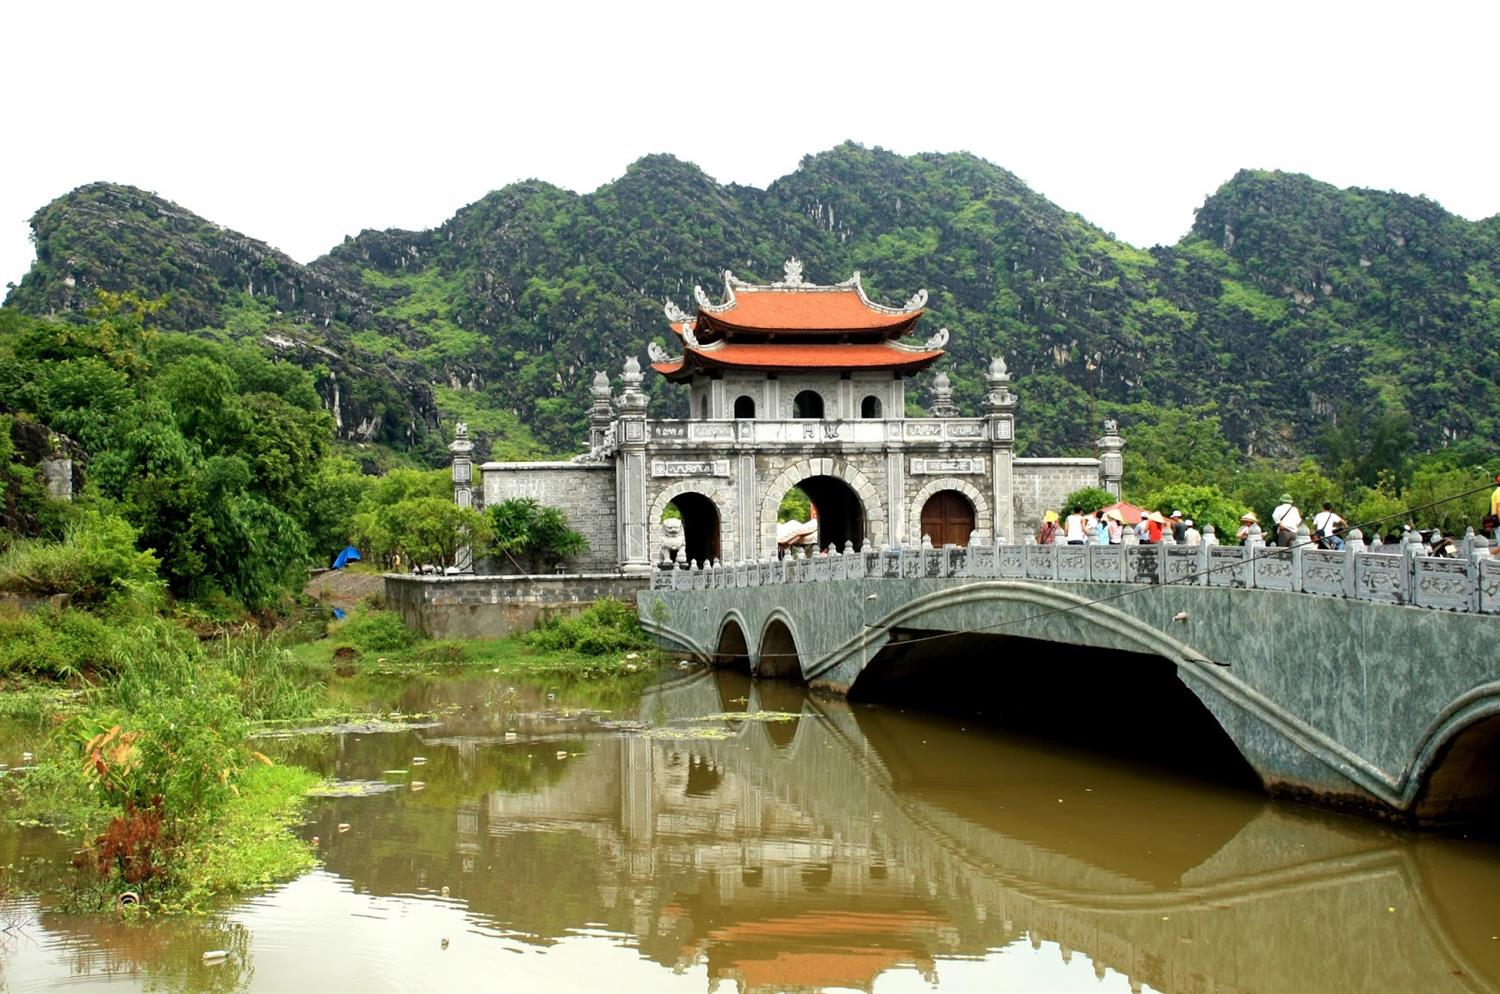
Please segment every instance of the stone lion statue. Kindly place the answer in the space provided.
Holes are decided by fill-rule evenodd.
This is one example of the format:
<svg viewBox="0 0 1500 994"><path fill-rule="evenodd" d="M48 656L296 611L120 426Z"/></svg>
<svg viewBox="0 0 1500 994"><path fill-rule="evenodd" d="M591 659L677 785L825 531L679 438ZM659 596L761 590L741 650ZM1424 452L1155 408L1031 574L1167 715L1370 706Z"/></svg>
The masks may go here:
<svg viewBox="0 0 1500 994"><path fill-rule="evenodd" d="M673 562L678 552L684 545L684 536L682 520L673 518L667 520L662 523L663 538L661 543L662 553L662 562Z"/></svg>

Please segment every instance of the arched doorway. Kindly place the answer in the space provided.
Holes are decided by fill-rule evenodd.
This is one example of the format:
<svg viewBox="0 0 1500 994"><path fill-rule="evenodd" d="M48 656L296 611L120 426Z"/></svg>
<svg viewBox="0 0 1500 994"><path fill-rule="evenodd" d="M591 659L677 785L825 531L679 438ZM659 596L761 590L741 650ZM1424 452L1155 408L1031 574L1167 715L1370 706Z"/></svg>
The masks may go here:
<svg viewBox="0 0 1500 994"><path fill-rule="evenodd" d="M932 495L922 507L920 517L921 535L929 536L934 547L940 548L946 545L966 546L975 527L975 509L966 496L955 490L942 490Z"/></svg>
<svg viewBox="0 0 1500 994"><path fill-rule="evenodd" d="M818 547L825 551L831 543L842 551L846 543L852 543L855 549L861 548L866 537L866 518L863 505L855 491L844 481L836 477L820 475L806 478L795 485L808 496L818 524Z"/></svg>
<svg viewBox="0 0 1500 994"><path fill-rule="evenodd" d="M754 399L746 395L741 395L734 400L733 416L737 419L755 419L755 403Z"/></svg>
<svg viewBox="0 0 1500 994"><path fill-rule="evenodd" d="M710 562L721 556L720 537L721 526L719 512L713 501L701 493L687 492L673 497L663 514L663 520L673 516L674 508L682 523L685 556L688 560L700 563Z"/></svg>
<svg viewBox="0 0 1500 994"><path fill-rule="evenodd" d="M812 390L803 390L796 395L793 400L793 411L792 415L794 419L822 419L824 415L823 397L817 392Z"/></svg>
<svg viewBox="0 0 1500 994"><path fill-rule="evenodd" d="M861 417L867 419L879 419L882 415L882 407L880 399L872 394L863 398L861 405Z"/></svg>

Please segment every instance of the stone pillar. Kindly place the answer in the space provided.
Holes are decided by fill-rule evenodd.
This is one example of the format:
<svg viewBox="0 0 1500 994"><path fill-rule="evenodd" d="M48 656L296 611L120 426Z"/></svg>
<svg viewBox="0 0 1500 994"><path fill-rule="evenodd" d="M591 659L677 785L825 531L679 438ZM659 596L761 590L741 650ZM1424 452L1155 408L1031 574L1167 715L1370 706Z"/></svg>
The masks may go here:
<svg viewBox="0 0 1500 994"><path fill-rule="evenodd" d="M618 533L621 571L630 574L649 573L651 568L649 544L650 524L647 520L646 486L648 469L646 460L647 436L646 412L649 399L641 388L642 376L640 364L634 355L626 359L621 376L622 390L617 405L619 413L616 423L616 472Z"/></svg>
<svg viewBox="0 0 1500 994"><path fill-rule="evenodd" d="M589 411L589 453L601 452L607 447L609 430L614 420L614 414L611 398L611 388L609 378L604 371L596 371L590 389L592 401Z"/></svg>
<svg viewBox="0 0 1500 994"><path fill-rule="evenodd" d="M1010 392L1008 369L1003 358L998 356L992 359L986 374L987 393L983 404L991 450L991 489L990 496L993 518L992 526L994 541L1014 544L1020 541L1016 531L1013 495L1014 423L1015 395Z"/></svg>
<svg viewBox="0 0 1500 994"><path fill-rule="evenodd" d="M935 418L948 418L957 417L959 413L953 398L953 392L950 379L946 372L939 372L934 379L932 387L932 401L929 407L929 414Z"/></svg>
<svg viewBox="0 0 1500 994"><path fill-rule="evenodd" d="M1119 433L1116 421L1109 419L1104 422L1104 436L1096 441L1099 450L1101 486L1119 499L1122 491L1123 465L1123 456L1122 451L1125 444Z"/></svg>
<svg viewBox="0 0 1500 994"><path fill-rule="evenodd" d="M448 447L452 457L452 478L455 504L461 508L471 508L475 507L472 473L472 458L473 442L469 439L467 425L460 420L454 426L455 437ZM473 571L472 549L466 545L457 550L454 565L459 571L467 573Z"/></svg>

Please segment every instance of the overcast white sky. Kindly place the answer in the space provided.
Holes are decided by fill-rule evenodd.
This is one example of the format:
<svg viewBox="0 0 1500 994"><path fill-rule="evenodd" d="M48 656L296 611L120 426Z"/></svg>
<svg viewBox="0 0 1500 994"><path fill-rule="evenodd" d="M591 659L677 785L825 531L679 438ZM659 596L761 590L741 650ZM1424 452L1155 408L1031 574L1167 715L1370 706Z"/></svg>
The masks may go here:
<svg viewBox="0 0 1500 994"><path fill-rule="evenodd" d="M1177 240L1203 198L1242 166L1300 171L1330 182L1424 194L1470 219L1500 213L1500 3L1078 3L745 4L687 3L367 3L116 3L13 3L0 12L0 88L5 110L0 206L0 283L18 280L33 259L25 219L48 200L93 179L135 184L308 261L363 227L432 227L489 190L533 176L584 192L611 180L640 155L666 151L697 163L717 179L761 186L794 169L800 157L850 139L903 152L969 150L1013 171L1044 195L1139 246Z"/></svg>

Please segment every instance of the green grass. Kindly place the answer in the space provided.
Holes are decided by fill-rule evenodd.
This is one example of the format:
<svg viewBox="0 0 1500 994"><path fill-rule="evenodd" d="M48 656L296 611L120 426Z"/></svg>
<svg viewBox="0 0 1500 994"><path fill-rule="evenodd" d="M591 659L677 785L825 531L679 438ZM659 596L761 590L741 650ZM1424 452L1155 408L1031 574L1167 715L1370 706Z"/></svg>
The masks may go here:
<svg viewBox="0 0 1500 994"><path fill-rule="evenodd" d="M238 778L238 794L227 804L206 834L182 846L176 857L175 882L172 899L164 904L164 910L197 911L208 909L216 899L259 889L303 873L317 863L311 848L288 830L299 821L309 791L322 781L314 774L295 766L257 765Z"/></svg>

